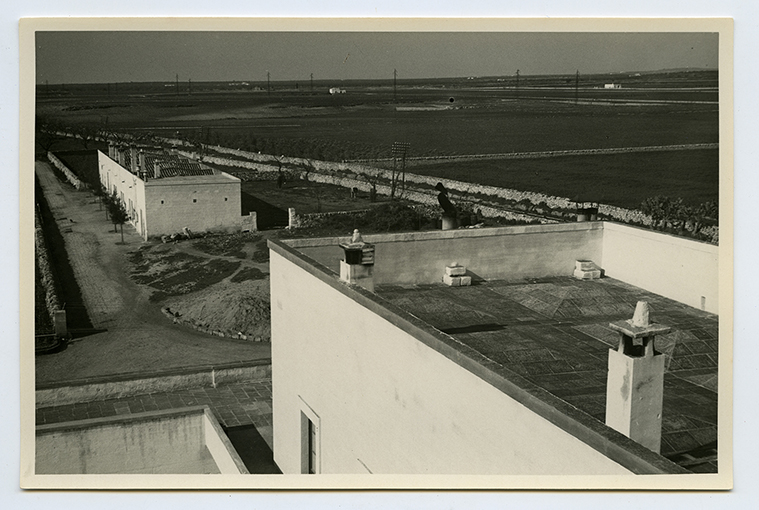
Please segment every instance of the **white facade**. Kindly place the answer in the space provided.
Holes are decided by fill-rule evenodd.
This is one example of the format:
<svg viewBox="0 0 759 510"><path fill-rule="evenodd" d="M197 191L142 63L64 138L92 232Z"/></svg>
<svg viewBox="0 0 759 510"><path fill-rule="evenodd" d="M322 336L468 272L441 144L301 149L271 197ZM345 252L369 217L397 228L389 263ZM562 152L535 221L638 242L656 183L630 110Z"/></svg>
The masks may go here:
<svg viewBox="0 0 759 510"><path fill-rule="evenodd" d="M110 193L115 191L124 204L132 224L143 238L175 234L186 228L194 232L219 231L240 232L242 221L240 180L223 172L216 172L212 175L202 175L163 177L155 179L149 178L144 179L123 167L102 152L98 152L100 180Z"/></svg>

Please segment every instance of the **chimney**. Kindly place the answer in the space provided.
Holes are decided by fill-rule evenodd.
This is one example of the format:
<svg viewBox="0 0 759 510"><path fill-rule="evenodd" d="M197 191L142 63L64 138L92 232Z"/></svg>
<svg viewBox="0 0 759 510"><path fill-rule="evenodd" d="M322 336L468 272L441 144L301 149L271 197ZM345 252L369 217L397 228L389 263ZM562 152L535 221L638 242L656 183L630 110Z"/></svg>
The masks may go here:
<svg viewBox="0 0 759 510"><path fill-rule="evenodd" d="M638 301L633 319L614 322L608 325L621 335L618 349L609 351L606 405L606 424L649 449L659 453L661 445L661 434L664 370L664 355L656 351L654 341L656 335L669 333L672 328L649 322L648 302Z"/></svg>
<svg viewBox="0 0 759 510"><path fill-rule="evenodd" d="M115 160L115 147L111 141L109 141L108 146L108 156L113 160Z"/></svg>
<svg viewBox="0 0 759 510"><path fill-rule="evenodd" d="M375 248L373 244L364 242L357 228L355 229L349 243L339 243L344 252L344 259L340 261L340 279L348 283L358 285L374 293L373 271Z"/></svg>
<svg viewBox="0 0 759 510"><path fill-rule="evenodd" d="M140 173L144 173L146 170L146 166L145 155L143 150L139 150L138 161L138 168L140 172Z"/></svg>
<svg viewBox="0 0 759 510"><path fill-rule="evenodd" d="M137 151L136 147L132 146L130 146L130 170L132 173L136 173L137 169Z"/></svg>
<svg viewBox="0 0 759 510"><path fill-rule="evenodd" d="M158 179L159 178L161 177L160 164L160 162L158 161L154 161L154 178Z"/></svg>

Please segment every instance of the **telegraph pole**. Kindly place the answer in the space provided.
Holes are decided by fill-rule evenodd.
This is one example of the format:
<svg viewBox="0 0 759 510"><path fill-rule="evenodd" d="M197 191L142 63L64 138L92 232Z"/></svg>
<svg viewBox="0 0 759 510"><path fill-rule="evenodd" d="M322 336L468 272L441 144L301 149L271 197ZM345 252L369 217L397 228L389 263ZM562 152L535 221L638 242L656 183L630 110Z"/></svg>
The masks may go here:
<svg viewBox="0 0 759 510"><path fill-rule="evenodd" d="M312 94L313 92L313 73L311 73L310 76L310 90Z"/></svg>
<svg viewBox="0 0 759 510"><path fill-rule="evenodd" d="M267 94L271 95L270 94L270 74L268 70L267 72Z"/></svg>
<svg viewBox="0 0 759 510"><path fill-rule="evenodd" d="M176 74L176 95L179 95L179 85L178 74Z"/></svg>
<svg viewBox="0 0 759 510"><path fill-rule="evenodd" d="M394 101L398 100L397 99L397 69L394 69L393 85L394 93Z"/></svg>
<svg viewBox="0 0 759 510"><path fill-rule="evenodd" d="M401 172L400 181L401 179L402 192L405 192L405 177L406 157L410 146L410 142L394 142L392 147L393 161L393 170L391 188L391 198L394 198L397 185L398 177L396 169L396 163L399 156L401 160Z"/></svg>
<svg viewBox="0 0 759 510"><path fill-rule="evenodd" d="M579 89L579 71L578 69L576 73L575 88L575 105L579 104L578 103Z"/></svg>
<svg viewBox="0 0 759 510"><path fill-rule="evenodd" d="M188 95L191 95L192 91L191 90L191 79L188 79Z"/></svg>
<svg viewBox="0 0 759 510"><path fill-rule="evenodd" d="M519 68L516 72L516 97L519 98L519 83L520 73Z"/></svg>

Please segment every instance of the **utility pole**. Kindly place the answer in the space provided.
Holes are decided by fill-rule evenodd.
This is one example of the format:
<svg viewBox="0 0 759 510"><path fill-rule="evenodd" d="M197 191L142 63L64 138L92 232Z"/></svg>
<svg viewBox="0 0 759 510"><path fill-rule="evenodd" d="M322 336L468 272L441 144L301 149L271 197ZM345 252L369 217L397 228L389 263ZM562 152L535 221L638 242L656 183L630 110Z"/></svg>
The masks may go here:
<svg viewBox="0 0 759 510"><path fill-rule="evenodd" d="M519 98L519 83L520 73L519 68L516 72L516 97Z"/></svg>
<svg viewBox="0 0 759 510"><path fill-rule="evenodd" d="M311 73L310 76L310 90L312 94L313 92L313 73Z"/></svg>
<svg viewBox="0 0 759 510"><path fill-rule="evenodd" d="M267 72L267 94L271 95L270 94L270 74L268 70Z"/></svg>
<svg viewBox="0 0 759 510"><path fill-rule="evenodd" d="M188 79L188 95L191 95L192 91L191 90L191 79Z"/></svg>
<svg viewBox="0 0 759 510"><path fill-rule="evenodd" d="M579 104L578 103L579 89L579 71L578 69L576 73L575 88L575 105Z"/></svg>
<svg viewBox="0 0 759 510"><path fill-rule="evenodd" d="M394 101L398 100L397 99L397 69L394 69L393 85L394 93Z"/></svg>
<svg viewBox="0 0 759 510"><path fill-rule="evenodd" d="M407 153L410 147L410 142L394 142L392 147L393 161L393 169L391 183L391 199L395 198L395 193L398 183L399 178L401 180L402 192L405 192L405 175L406 159ZM401 175L398 177L397 166L397 160L399 156L401 160Z"/></svg>
<svg viewBox="0 0 759 510"><path fill-rule="evenodd" d="M178 74L176 74L176 94L178 97L179 93L179 85Z"/></svg>

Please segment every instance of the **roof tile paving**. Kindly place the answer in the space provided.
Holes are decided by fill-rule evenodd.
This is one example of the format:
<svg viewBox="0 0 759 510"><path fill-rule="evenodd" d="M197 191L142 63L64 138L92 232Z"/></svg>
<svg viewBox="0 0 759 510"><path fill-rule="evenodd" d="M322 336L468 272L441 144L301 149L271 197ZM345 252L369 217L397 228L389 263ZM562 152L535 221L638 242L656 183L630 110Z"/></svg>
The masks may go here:
<svg viewBox="0 0 759 510"><path fill-rule="evenodd" d="M597 419L605 420L606 380L609 348L616 348L620 336L607 325L611 322L632 317L638 300L648 301L653 321L672 327L672 332L657 338L657 350L665 354L665 389L661 453L695 471L716 472L717 404L716 381L717 377L718 317L611 278L583 282L569 277L530 279L524 282L486 281L464 288L448 287L442 284L411 286L377 286L378 294L480 353L501 366L522 376ZM701 457L695 458L688 452L702 450Z"/></svg>

